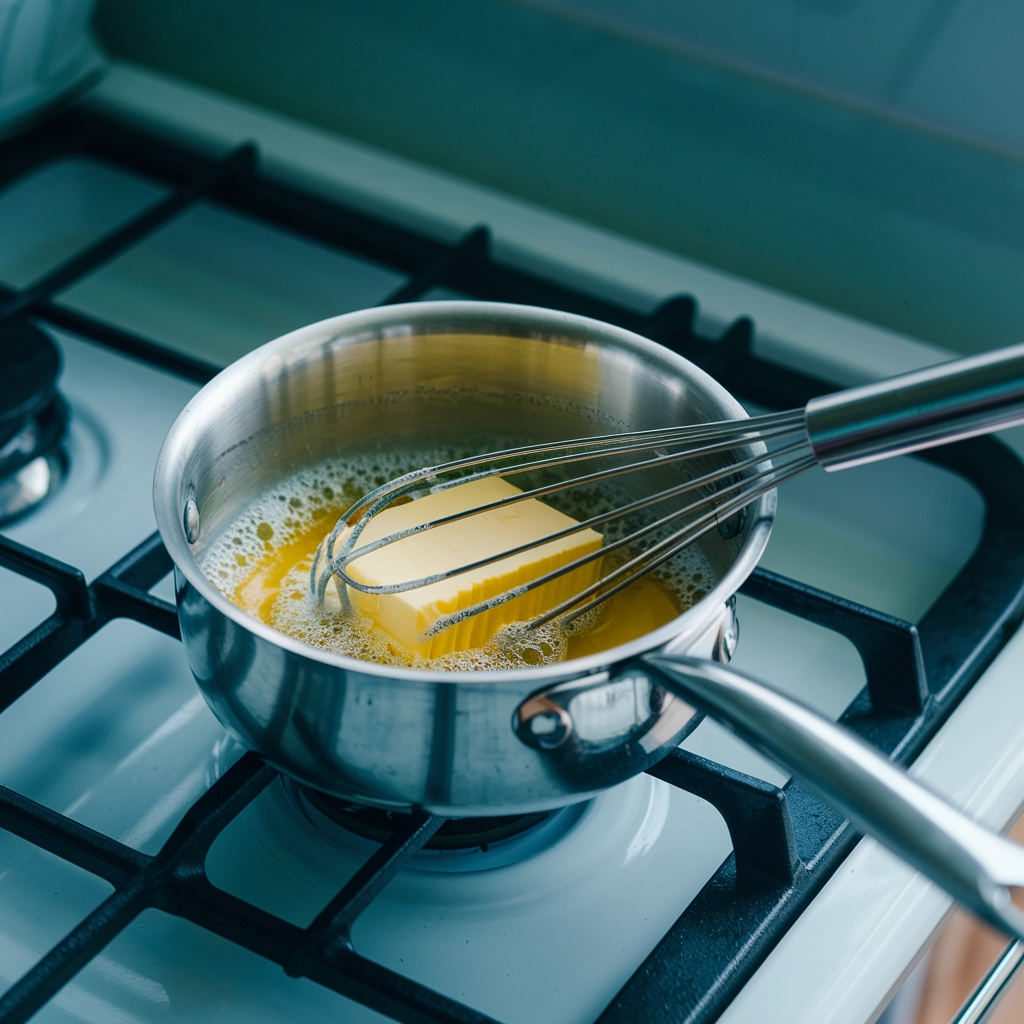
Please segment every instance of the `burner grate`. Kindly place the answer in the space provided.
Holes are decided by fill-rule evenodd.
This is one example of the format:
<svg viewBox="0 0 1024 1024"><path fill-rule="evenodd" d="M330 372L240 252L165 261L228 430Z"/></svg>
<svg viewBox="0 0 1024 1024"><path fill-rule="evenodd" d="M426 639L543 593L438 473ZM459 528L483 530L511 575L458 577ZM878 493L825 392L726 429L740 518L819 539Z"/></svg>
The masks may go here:
<svg viewBox="0 0 1024 1024"><path fill-rule="evenodd" d="M23 314L196 381L207 381L219 368L62 305L55 296L203 198L403 271L411 276L386 302L410 301L438 284L481 298L560 308L605 320L655 339L707 369L731 390L768 407L787 408L832 389L828 383L764 361L752 352L753 324L740 318L717 340L693 333L694 300L680 295L647 316L501 264L490 258L488 230L478 227L450 245L387 221L295 191L260 175L255 147L245 145L216 161L113 121L71 110L0 144L0 185L63 155L90 155L165 182L173 193L20 292L0 286L0 323ZM432 838L445 819L411 814L305 930L214 887L205 874L205 856L218 835L275 777L276 771L247 753L193 805L158 854L148 857L5 788L0 788L0 826L110 882L115 891L0 998L0 1022L25 1022L147 907L177 915L405 1024L484 1024L492 1019L359 955L350 942L351 925L408 860ZM713 802L726 820L735 849L604 1012L602 1024L714 1021L859 839L848 822L793 781L780 789L677 749L650 773ZM1024 464L993 439L973 439L923 456L965 477L987 502L983 539L966 566L916 626L767 571L756 569L742 593L840 633L851 640L864 661L868 682L840 720L901 764L912 761L1001 647L1021 618L1024 599ZM124 616L177 638L176 609L148 592L172 567L155 534L88 586L81 571L0 536L0 565L48 587L57 599L54 613L0 657L0 713L111 620Z"/></svg>

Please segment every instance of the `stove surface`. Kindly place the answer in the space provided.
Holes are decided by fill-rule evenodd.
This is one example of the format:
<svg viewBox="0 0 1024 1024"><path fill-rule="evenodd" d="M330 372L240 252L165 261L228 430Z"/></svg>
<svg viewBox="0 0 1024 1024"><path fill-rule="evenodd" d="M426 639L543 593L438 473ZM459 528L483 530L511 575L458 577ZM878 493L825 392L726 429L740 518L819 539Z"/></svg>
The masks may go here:
<svg viewBox="0 0 1024 1024"><path fill-rule="evenodd" d="M727 858L733 846L723 819L710 802L646 774L598 797L508 859L499 844L448 871L422 861L399 873L357 920L352 941L363 956L507 1023L588 1024L600 1015ZM136 622L118 619L105 626L0 715L0 779L8 788L145 854L155 854L196 801L242 753L213 717L194 686L180 643ZM268 226L213 203L202 203L60 295L62 305L220 366L269 338L316 319L382 301L412 276ZM906 457L839 476L815 472L786 487L763 567L909 621L919 620L969 559L983 532L985 503L961 475ZM56 498L6 531L8 537L97 576L154 531L150 479L162 438L197 384L51 327L65 359L59 385L70 405L69 474ZM266 960L178 916L146 909L41 1009L38 1021L285 1020L377 1021L387 1018L308 980L291 978ZM308 925L376 848L369 840L326 832L278 779L232 820L214 842L205 864L213 885L301 928ZM164 185L98 159L59 158L0 191L0 281L19 289L166 193ZM107 883L7 831L0 833L0 979L11 985L112 891ZM836 719L866 685L865 669L853 644L838 633L740 595L741 640L735 663ZM7 648L49 615L55 602L47 588L0 568L0 648ZM787 776L707 719L684 743L685 750L780 787ZM169 576L153 592L172 601Z"/></svg>

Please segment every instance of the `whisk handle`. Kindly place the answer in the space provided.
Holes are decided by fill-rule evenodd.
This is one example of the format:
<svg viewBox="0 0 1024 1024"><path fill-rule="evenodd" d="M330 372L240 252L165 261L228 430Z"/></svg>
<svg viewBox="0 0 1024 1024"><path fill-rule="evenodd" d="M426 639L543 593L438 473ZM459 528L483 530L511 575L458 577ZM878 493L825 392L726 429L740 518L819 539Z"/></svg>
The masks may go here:
<svg viewBox="0 0 1024 1024"><path fill-rule="evenodd" d="M828 470L836 470L1024 423L1024 343L984 354L956 360L811 400L806 407L806 426L811 447L819 463Z"/></svg>

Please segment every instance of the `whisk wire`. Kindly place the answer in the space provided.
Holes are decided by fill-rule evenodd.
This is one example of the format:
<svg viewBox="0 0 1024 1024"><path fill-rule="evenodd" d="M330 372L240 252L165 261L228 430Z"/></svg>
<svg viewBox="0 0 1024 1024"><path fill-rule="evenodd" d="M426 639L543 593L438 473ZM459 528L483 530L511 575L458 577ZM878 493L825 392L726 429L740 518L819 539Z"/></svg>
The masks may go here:
<svg viewBox="0 0 1024 1024"><path fill-rule="evenodd" d="M337 576L342 604L347 607L346 585L367 594L399 594L478 569L579 532L614 521L701 488L712 488L710 493L545 574L484 601L437 619L425 634L431 637L470 617L488 611L608 555L634 545L688 517L696 517L526 625L533 629L560 616L570 623L659 566L781 482L803 471L815 462L808 445L804 409L742 419L528 445L423 468L394 479L362 497L338 520L325 545L315 553L310 576L311 592L322 607L329 579ZM356 560L407 537L513 504L605 481L621 476L705 457L721 456L750 445L759 446L755 453L540 538L444 572L397 584L373 585L354 580L347 568ZM540 486L401 530L360 546L360 535L377 514L397 500L427 489L432 493L495 476L506 477L629 453L655 451L654 457L604 468ZM765 442L777 444L770 455Z"/></svg>
<svg viewBox="0 0 1024 1024"><path fill-rule="evenodd" d="M593 585L528 623L527 628L536 628L566 612L592 593L600 592L595 598L565 617L566 624L570 623L663 564L734 514L746 507L762 495L816 464L812 455L786 466L785 471L772 474L751 488L687 526L613 571ZM601 589L626 570L635 566L640 567L608 590Z"/></svg>
<svg viewBox="0 0 1024 1024"><path fill-rule="evenodd" d="M512 503L552 492L552 488L542 488L482 505L399 532L362 546L335 560L336 572L347 584L364 593L378 595L403 593L490 565L582 531L605 524L737 474L766 461L767 455L760 453L740 462L733 463L610 511L592 517L518 546L447 571L396 584L377 585L367 584L352 577L346 570L349 565L373 551L424 530L444 525ZM697 504L678 511L614 544L606 545L592 557L598 557L642 537L662 525L720 498L730 490L743 485L742 480L729 487L720 489ZM558 489L607 478L602 474L592 474L558 485ZM805 442L799 441L775 452L773 456L777 458L806 448ZM620 468L623 473L671 460L650 460Z"/></svg>
<svg viewBox="0 0 1024 1024"><path fill-rule="evenodd" d="M736 421L727 421L586 438L524 446L458 460L414 471L386 483L357 501L337 522L326 544L327 571L320 573L321 548L315 552L310 575L310 587L318 606L322 606L330 576L342 574L364 528L373 517L396 500L423 488L424 484L450 473L490 463L492 468L469 476L463 476L430 487L433 493L476 480L499 475L503 476L631 451L655 449L680 444L714 440L718 445L703 445L654 460L652 464L662 464L731 449L764 438L780 437L803 429L803 410L792 410ZM487 509L478 507L434 522L415 526L365 546L362 555L421 531L476 514ZM492 503L489 509L575 486L581 486L583 478L546 488L539 488ZM495 467L493 463L528 454L556 452L571 453L505 468ZM634 471L639 465L621 467L605 472L612 476ZM347 526L356 518L337 555L334 547ZM588 482L608 478L594 475Z"/></svg>
<svg viewBox="0 0 1024 1024"><path fill-rule="evenodd" d="M339 520L331 534L330 549L348 522L358 516L353 532L347 539L350 549L370 518L396 500L422 488L423 484L444 475L485 464L491 464L526 455L573 451L571 454L506 468L496 467L471 476L463 476L431 487L431 493L495 475L506 476L629 451L651 449L696 441L719 440L728 447L736 447L764 437L803 429L803 410L790 410L751 418L627 433L604 435L558 442L522 446L484 455L470 457L414 471L388 482L358 500ZM712 453L693 449L693 455ZM531 495L525 495L506 500L522 500ZM478 508L460 516L476 514Z"/></svg>
<svg viewBox="0 0 1024 1024"><path fill-rule="evenodd" d="M559 615L632 567L653 558L689 529L706 524L708 528L672 547L672 553L659 561L659 565L729 517L781 482L778 469L770 464L753 476L737 482L604 546L494 597L438 618L425 633L431 637L469 618L508 602L611 553L621 549L683 517L700 510L730 491L746 487L750 489L710 511L693 523L648 549L556 607L526 624L531 628L542 625ZM814 464L813 456L791 464L795 468L781 479L788 479ZM609 595L604 595L570 617L575 618L591 607L606 600ZM653 565L637 573L635 579L653 569Z"/></svg>

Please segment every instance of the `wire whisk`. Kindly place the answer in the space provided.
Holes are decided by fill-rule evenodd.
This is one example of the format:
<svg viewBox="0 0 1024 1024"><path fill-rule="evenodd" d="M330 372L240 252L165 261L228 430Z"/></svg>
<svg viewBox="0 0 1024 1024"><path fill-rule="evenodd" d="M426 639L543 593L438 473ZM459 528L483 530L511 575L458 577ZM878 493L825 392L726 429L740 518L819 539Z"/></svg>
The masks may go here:
<svg viewBox="0 0 1024 1024"><path fill-rule="evenodd" d="M558 618L568 625L669 560L713 530L724 526L766 492L818 465L834 470L1024 423L1024 349L1024 345L960 360L812 400L803 408L740 419L604 435L521 446L416 470L376 488L349 508L315 556L310 578L311 593L320 606L333 576L344 601L345 586L370 595L403 593L487 566L584 530L600 528L671 502L671 507L595 550L503 593L437 619L426 633L432 635L525 594L598 559L616 555L599 579L524 624L530 630ZM688 463L697 467L693 475L534 540L450 570L399 583L372 585L354 578L348 568L357 559L410 536L530 499L540 499L630 475ZM410 527L361 545L358 540L373 517L398 500L423 492L434 493L493 476L505 478L603 460L612 463ZM643 457L622 463L626 454Z"/></svg>

